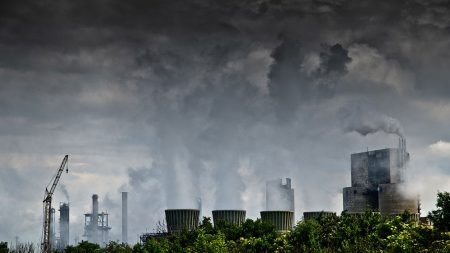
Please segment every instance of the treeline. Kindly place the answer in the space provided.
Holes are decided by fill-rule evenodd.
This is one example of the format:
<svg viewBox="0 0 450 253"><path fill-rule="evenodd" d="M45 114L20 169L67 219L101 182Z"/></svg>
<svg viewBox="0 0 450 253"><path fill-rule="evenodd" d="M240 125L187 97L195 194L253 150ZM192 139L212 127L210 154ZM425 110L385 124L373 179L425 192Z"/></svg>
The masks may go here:
<svg viewBox="0 0 450 253"><path fill-rule="evenodd" d="M383 217L378 213L369 212L359 215L351 215L344 213L340 216L326 216L313 220L300 221L289 233L277 233L272 225L263 222L259 219L255 221L248 219L240 227L224 223L213 226L209 218L204 218L199 228L194 231L188 231L150 239L145 243L132 246L111 242L103 249L99 245L83 241L75 246L69 246L65 249L65 253L127 253L206 252L216 253L232 252L250 252L254 253L273 252L295 253L300 252L318 252L322 253L341 252L444 252L450 252L450 194L446 192L438 194L437 209L429 213L429 217L434 223L434 227L425 226L410 220L410 215L406 214L394 217ZM6 243L0 243L0 253L9 253Z"/></svg>

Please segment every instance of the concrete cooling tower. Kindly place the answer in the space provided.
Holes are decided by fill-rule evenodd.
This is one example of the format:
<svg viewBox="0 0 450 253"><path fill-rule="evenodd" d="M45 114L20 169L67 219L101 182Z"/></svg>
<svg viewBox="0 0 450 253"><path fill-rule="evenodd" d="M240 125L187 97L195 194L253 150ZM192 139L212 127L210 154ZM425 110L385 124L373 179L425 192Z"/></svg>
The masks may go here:
<svg viewBox="0 0 450 253"><path fill-rule="evenodd" d="M199 222L199 218L200 210L196 209L166 209L165 212L167 227L169 233L174 233L181 232L184 230L189 230L187 231L193 230L198 228Z"/></svg>
<svg viewBox="0 0 450 253"><path fill-rule="evenodd" d="M212 212L214 225L216 225L219 221L223 221L227 223L239 226L243 224L245 220L246 216L246 211L244 210L213 210Z"/></svg>
<svg viewBox="0 0 450 253"><path fill-rule="evenodd" d="M262 211L260 212L261 216L261 220L264 222L269 223L275 226L275 229L279 232L287 232L292 229L294 220L294 212L288 211Z"/></svg>

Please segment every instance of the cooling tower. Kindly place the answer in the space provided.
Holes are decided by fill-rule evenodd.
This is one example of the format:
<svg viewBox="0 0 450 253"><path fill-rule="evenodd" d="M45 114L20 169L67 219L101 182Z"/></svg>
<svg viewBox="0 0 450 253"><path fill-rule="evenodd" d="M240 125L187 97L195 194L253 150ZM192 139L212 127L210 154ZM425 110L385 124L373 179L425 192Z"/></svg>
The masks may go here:
<svg viewBox="0 0 450 253"><path fill-rule="evenodd" d="M223 221L227 223L239 226L243 223L244 223L246 216L246 211L244 210L214 210L212 211L214 226L215 224L216 226L219 221Z"/></svg>
<svg viewBox="0 0 450 253"><path fill-rule="evenodd" d="M262 211L260 212L261 216L261 220L268 223L273 224L278 232L286 232L292 229L294 221L294 212L288 211Z"/></svg>
<svg viewBox="0 0 450 253"><path fill-rule="evenodd" d="M167 227L169 233L173 233L180 232L184 230L193 230L197 228L199 223L199 216L200 210L196 209L166 209L165 212Z"/></svg>
<svg viewBox="0 0 450 253"><path fill-rule="evenodd" d="M401 189L405 186L402 184L380 184L378 188L379 208L381 214L386 216L393 215L398 215L402 214L406 211L409 212L414 220L418 220L418 200L417 196L410 196Z"/></svg>
<svg viewBox="0 0 450 253"><path fill-rule="evenodd" d="M335 212L323 211L314 211L312 212L304 212L303 215L303 220L307 220L314 219L318 220L318 219L331 216L336 216L336 214Z"/></svg>

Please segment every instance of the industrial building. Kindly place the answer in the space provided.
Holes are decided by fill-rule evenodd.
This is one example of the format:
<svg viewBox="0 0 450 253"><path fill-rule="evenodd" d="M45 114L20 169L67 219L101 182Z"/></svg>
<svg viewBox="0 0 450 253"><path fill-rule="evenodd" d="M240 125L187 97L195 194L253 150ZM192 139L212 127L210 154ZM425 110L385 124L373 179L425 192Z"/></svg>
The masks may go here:
<svg viewBox="0 0 450 253"><path fill-rule="evenodd" d="M69 204L67 203L60 203L59 212L59 230L60 236L57 244L57 248L61 250L66 248L69 244Z"/></svg>
<svg viewBox="0 0 450 253"><path fill-rule="evenodd" d="M99 213L98 195L94 194L92 197L92 213L88 213L84 214L85 218L84 229L84 237L89 241L104 246L109 242L109 232L111 228L109 224L108 212L103 212Z"/></svg>
<svg viewBox="0 0 450 253"><path fill-rule="evenodd" d="M285 183L280 179L270 180L266 182L266 211L279 211L281 210L286 211L290 211L295 212L294 191L291 186L291 179L287 177Z"/></svg>
<svg viewBox="0 0 450 253"><path fill-rule="evenodd" d="M407 166L409 159L409 154L406 150L406 139L400 138L398 148L389 148L358 153L351 155L351 187L347 187L343 189L343 201L344 211L351 213L359 213L367 210L378 211L383 215L393 215L400 214L407 211L413 214L418 214L418 201L417 196L411 196L408 192L405 185L405 175Z"/></svg>

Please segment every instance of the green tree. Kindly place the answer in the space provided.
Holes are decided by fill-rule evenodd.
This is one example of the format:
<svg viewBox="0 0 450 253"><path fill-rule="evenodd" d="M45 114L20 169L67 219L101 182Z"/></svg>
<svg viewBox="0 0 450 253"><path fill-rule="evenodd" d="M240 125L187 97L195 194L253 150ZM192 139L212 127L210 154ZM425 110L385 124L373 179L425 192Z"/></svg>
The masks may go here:
<svg viewBox="0 0 450 253"><path fill-rule="evenodd" d="M430 212L429 212L428 216L431 220L436 228L442 231L449 231L450 227L450 193L448 192L438 192L437 197L437 201L436 205L437 209Z"/></svg>
<svg viewBox="0 0 450 253"><path fill-rule="evenodd" d="M74 246L67 246L67 248L65 250L66 253L99 253L103 251L98 244L87 242L89 241L81 241L78 245Z"/></svg>
<svg viewBox="0 0 450 253"><path fill-rule="evenodd" d="M0 242L0 253L9 253L9 251L7 242Z"/></svg>
<svg viewBox="0 0 450 253"><path fill-rule="evenodd" d="M287 239L290 245L295 249L294 252L320 252L321 248L320 231L321 230L320 225L316 220L305 220L297 223L297 226L287 235Z"/></svg>
<svg viewBox="0 0 450 253"><path fill-rule="evenodd" d="M109 253L132 253L132 248L128 245L123 243L119 243L112 241L105 247L105 251Z"/></svg>
<svg viewBox="0 0 450 253"><path fill-rule="evenodd" d="M212 234L208 234L202 229L200 229L196 239L193 245L187 249L187 252L191 252L194 253L198 252L211 253L221 253L228 252L227 243L225 237L222 233Z"/></svg>

